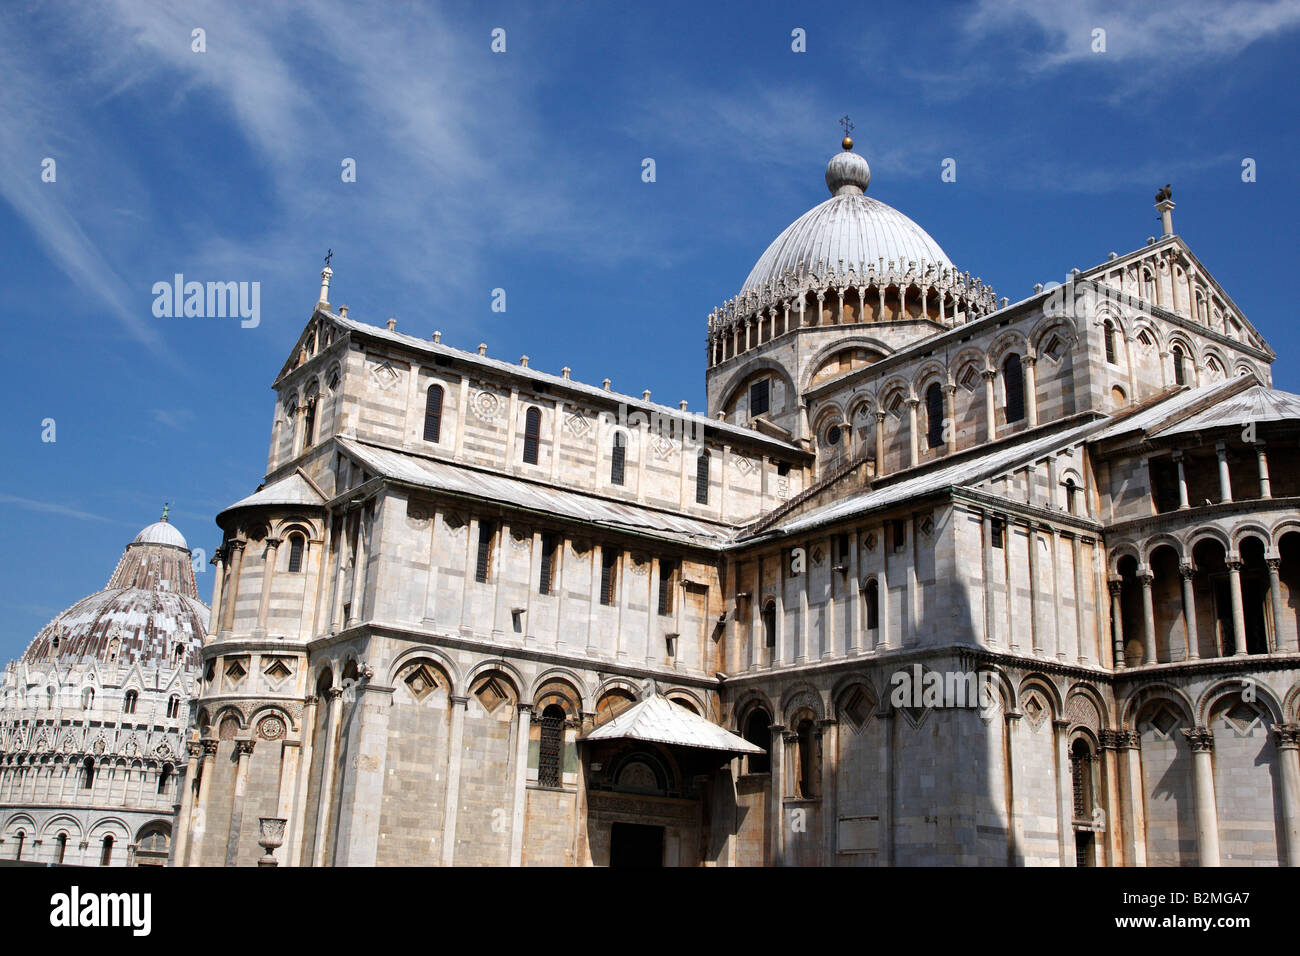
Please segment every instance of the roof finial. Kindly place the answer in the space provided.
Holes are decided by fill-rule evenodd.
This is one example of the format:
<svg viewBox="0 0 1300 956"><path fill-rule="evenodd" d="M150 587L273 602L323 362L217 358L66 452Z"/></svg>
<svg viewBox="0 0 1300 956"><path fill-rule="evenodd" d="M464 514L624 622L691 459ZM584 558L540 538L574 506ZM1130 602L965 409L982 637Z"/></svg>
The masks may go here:
<svg viewBox="0 0 1300 956"><path fill-rule="evenodd" d="M850 135L851 131L855 128L849 116L846 113L839 121L845 135L842 141L842 146L844 150L851 150L853 146L853 141Z"/></svg>
<svg viewBox="0 0 1300 956"><path fill-rule="evenodd" d="M169 502L165 502L165 503L161 518L160 520L163 522L169 522Z"/></svg>
<svg viewBox="0 0 1300 956"><path fill-rule="evenodd" d="M1173 236L1172 219L1172 212L1175 207L1175 203L1172 199L1172 190L1170 184L1166 185L1156 193L1156 210L1160 213L1162 224L1162 238Z"/></svg>

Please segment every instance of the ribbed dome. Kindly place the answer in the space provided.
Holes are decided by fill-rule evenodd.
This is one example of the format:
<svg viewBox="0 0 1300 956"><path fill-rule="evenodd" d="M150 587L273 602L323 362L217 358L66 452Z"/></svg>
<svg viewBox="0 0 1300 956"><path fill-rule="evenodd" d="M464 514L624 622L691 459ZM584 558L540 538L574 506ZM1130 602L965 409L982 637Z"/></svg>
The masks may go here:
<svg viewBox="0 0 1300 956"><path fill-rule="evenodd" d="M744 283L742 293L760 289L789 272L798 275L832 269L842 273L852 267L860 276L871 265L879 272L892 260L900 270L910 262L952 270L953 265L937 242L913 220L885 203L863 195L871 178L867 162L847 149L833 156L827 165L826 182L833 196L804 214L781 233L762 255Z"/></svg>
<svg viewBox="0 0 1300 956"><path fill-rule="evenodd" d="M183 535L165 517L161 520L151 524L142 529L134 539L134 543L148 543L169 545L187 549L188 545Z"/></svg>

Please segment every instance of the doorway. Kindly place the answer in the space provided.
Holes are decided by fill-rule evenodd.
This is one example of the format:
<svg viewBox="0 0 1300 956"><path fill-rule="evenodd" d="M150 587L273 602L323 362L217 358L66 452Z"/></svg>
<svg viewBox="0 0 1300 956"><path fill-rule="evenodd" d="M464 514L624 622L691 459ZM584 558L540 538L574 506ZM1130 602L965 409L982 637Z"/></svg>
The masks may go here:
<svg viewBox="0 0 1300 956"><path fill-rule="evenodd" d="M664 827L647 825L614 822L611 829L611 843L610 866L629 868L657 868L663 866L664 846Z"/></svg>

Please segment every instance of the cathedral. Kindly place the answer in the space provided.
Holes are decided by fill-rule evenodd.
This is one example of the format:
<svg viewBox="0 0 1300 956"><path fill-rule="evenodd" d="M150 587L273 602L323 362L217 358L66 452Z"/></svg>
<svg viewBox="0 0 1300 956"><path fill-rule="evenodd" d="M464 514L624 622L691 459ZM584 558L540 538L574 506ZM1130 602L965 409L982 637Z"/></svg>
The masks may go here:
<svg viewBox="0 0 1300 956"><path fill-rule="evenodd" d="M189 728L176 771L172 865L1017 866L1286 865L1300 860L1300 397L1270 387L1274 352L1174 229L1172 191L1156 195L1163 233L1014 303L951 262L937 241L903 213L867 195L871 170L847 137L825 168L829 197L793 222L764 251L738 293L707 316L704 413L515 362L351 317L331 302L327 264L315 308L278 375L265 481L218 514L211 611L199 640ZM40 707L39 669L73 678L42 636L6 680L4 771L32 757L37 723L14 729L15 707ZM154 635L138 651L151 687L164 681L175 643ZM100 643L74 651L101 681L127 682ZM129 721L116 716L100 726L117 747ZM12 856L14 818L2 815L5 856ZM60 778L57 772L23 800L38 802ZM0 814L16 801L13 781L0 791ZM192 576L168 586L189 598Z"/></svg>

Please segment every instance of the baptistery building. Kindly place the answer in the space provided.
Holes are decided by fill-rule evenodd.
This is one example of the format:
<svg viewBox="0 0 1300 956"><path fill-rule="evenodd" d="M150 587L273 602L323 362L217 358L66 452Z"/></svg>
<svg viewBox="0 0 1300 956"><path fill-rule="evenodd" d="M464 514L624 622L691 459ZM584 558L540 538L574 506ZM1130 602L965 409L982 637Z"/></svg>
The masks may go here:
<svg viewBox="0 0 1300 956"><path fill-rule="evenodd" d="M193 693L208 620L208 607L198 599L191 554L186 541L164 512L162 519L142 529L125 550L105 588L78 601L43 628L19 659L8 664L0 681L0 861L97 866L165 865L169 858Z"/></svg>
<svg viewBox="0 0 1300 956"><path fill-rule="evenodd" d="M1013 301L959 267L920 224L871 195L869 166L847 138L825 169L830 196L794 221L762 254L735 296L708 314L704 354L707 409L664 404L537 368L442 342L432 314L415 330L362 322L330 303L331 269L323 270L319 300L277 377L266 480L224 511L172 853L176 865L1136 865L1294 864L1300 861L1300 397L1272 389L1273 350L1174 228L1171 190L1156 195L1163 233Z"/></svg>

